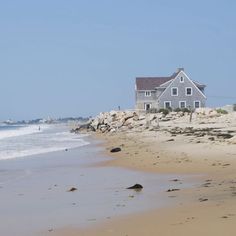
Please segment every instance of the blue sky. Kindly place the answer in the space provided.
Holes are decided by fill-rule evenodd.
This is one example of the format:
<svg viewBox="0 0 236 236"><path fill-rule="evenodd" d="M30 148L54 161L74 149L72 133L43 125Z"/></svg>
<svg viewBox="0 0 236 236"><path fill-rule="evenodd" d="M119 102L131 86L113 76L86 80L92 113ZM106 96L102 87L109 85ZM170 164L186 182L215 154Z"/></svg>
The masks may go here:
<svg viewBox="0 0 236 236"><path fill-rule="evenodd" d="M167 76L173 73L177 67L183 67L190 78L206 84L206 92L209 106L216 106L236 102L236 80L235 76L236 60L236 1L232 0L200 0L196 1L184 0L98 0L42 0L38 1L26 0L0 1L0 79L1 83L0 102L0 120L11 118L19 120L41 117L87 116L94 115L99 112L118 108L134 108L134 80L136 76Z"/></svg>

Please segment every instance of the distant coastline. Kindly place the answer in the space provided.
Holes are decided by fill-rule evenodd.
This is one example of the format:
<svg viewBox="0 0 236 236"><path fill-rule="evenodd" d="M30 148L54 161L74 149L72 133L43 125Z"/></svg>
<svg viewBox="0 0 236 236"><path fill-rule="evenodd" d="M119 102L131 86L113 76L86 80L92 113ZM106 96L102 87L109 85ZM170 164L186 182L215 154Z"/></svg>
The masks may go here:
<svg viewBox="0 0 236 236"><path fill-rule="evenodd" d="M82 123L86 122L91 118L89 117L73 117L57 118L53 118L47 117L49 118L40 118L29 120L25 120L15 121L11 119L10 119L0 122L0 124L13 125L17 125L34 124L51 124L64 123L73 122Z"/></svg>

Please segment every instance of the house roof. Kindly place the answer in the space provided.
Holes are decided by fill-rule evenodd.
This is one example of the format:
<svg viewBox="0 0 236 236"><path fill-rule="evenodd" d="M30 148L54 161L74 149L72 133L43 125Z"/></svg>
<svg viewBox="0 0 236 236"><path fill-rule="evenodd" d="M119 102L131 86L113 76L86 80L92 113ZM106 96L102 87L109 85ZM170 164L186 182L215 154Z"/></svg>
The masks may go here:
<svg viewBox="0 0 236 236"><path fill-rule="evenodd" d="M205 88L207 86L196 81L193 81L194 84L199 88Z"/></svg>
<svg viewBox="0 0 236 236"><path fill-rule="evenodd" d="M181 70L183 70L183 68L179 68L182 69L178 71L172 74L171 76L167 77L136 77L136 89L139 90L155 90L155 88L159 87L163 84L175 78ZM205 85L195 81L192 82L199 88L203 88L207 86Z"/></svg>
<svg viewBox="0 0 236 236"><path fill-rule="evenodd" d="M157 87L158 87L163 84L171 80L176 77L177 73L174 73L174 74L168 77L136 77L136 82L137 90L153 90Z"/></svg>

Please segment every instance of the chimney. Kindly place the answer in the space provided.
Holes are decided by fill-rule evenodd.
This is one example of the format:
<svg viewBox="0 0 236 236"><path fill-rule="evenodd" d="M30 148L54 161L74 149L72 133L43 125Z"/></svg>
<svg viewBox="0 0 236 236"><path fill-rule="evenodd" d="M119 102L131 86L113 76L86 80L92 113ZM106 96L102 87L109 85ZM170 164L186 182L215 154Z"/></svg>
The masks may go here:
<svg viewBox="0 0 236 236"><path fill-rule="evenodd" d="M184 68L177 68L177 73L181 72L179 71L184 71Z"/></svg>

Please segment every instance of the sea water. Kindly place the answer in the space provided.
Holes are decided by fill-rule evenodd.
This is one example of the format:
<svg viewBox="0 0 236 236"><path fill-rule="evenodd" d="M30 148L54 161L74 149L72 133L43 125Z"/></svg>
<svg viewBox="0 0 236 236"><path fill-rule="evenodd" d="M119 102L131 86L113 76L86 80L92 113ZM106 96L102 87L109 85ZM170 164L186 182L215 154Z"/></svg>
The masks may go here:
<svg viewBox="0 0 236 236"><path fill-rule="evenodd" d="M49 125L45 124L41 125L5 125L1 124L0 127L0 160L16 158L24 157L42 153L46 153L71 148L82 146L87 144L89 144L82 139L83 135L75 135L69 132L69 128L65 124L55 125Z"/></svg>
<svg viewBox="0 0 236 236"><path fill-rule="evenodd" d="M17 236L44 235L51 230L66 227L89 227L95 224L109 221L115 217L145 211L175 203L178 198L168 198L167 188L183 188L192 185L184 180L185 176L151 174L112 167L100 167L95 164L111 159L101 153L102 149L95 140L85 136L70 133L69 128L63 125L44 125L40 127L33 125L31 126L1 127L0 138L0 235L9 236ZM144 185L143 191L138 192L125 188L137 183ZM180 178L183 183L170 181L175 178ZM72 192L68 191L73 187L78 190Z"/></svg>

